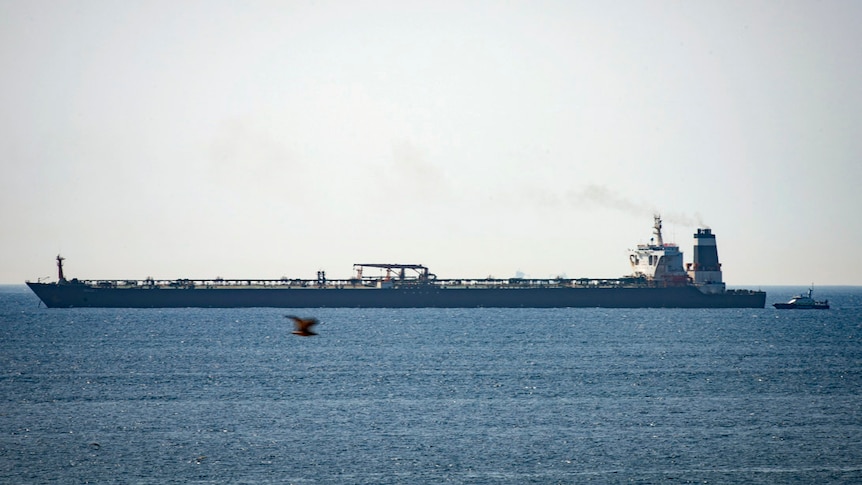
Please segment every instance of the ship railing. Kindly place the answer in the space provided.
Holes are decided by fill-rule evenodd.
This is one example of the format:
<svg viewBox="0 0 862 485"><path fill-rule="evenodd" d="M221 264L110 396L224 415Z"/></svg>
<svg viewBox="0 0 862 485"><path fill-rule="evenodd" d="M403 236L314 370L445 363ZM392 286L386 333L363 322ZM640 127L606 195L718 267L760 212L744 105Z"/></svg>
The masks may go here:
<svg viewBox="0 0 862 485"><path fill-rule="evenodd" d="M477 289L482 288L504 289L552 287L560 287L565 285L565 280L557 279L537 279L515 278L502 279L490 278L478 278L474 279L466 278L458 279L437 279L434 285L443 288L473 288Z"/></svg>
<svg viewBox="0 0 862 485"><path fill-rule="evenodd" d="M318 280L310 279L228 279L220 278L198 279L181 278L177 279L162 279L149 278L142 280L109 280L105 279L93 280L74 280L74 284L80 284L96 288L161 288L170 289L189 288L252 287L310 287L318 285ZM350 284L349 280L327 280L324 286L341 286Z"/></svg>
<svg viewBox="0 0 862 485"><path fill-rule="evenodd" d="M650 284L643 278L632 277L622 278L508 278L504 279L492 278L468 278L428 280L416 278L400 280L388 280L376 277L319 280L282 277L278 279L232 279L218 278L198 279L180 278L176 279L112 280L103 279L95 280L72 280L76 284L81 284L96 288L141 289L184 289L205 288L209 289L252 288L340 289L344 288L369 289L382 287L401 288L417 288L430 287L442 289L464 288L469 289L574 288L613 288L643 286ZM392 282L391 286L377 284L385 281Z"/></svg>
<svg viewBox="0 0 862 485"><path fill-rule="evenodd" d="M742 289L728 289L727 288L726 293L733 294L759 294L764 292L762 290Z"/></svg>
<svg viewBox="0 0 862 485"><path fill-rule="evenodd" d="M359 280L355 278L345 279L327 279L323 281L315 279L287 278L283 277L276 279L230 279L220 278L198 279L181 278L177 279L161 279L149 278L142 280L80 280L76 282L95 288L131 288L154 289L183 289L204 288L211 289L228 288L318 288L324 289L374 287L377 280L367 279ZM408 285L419 280L406 280L398 283Z"/></svg>

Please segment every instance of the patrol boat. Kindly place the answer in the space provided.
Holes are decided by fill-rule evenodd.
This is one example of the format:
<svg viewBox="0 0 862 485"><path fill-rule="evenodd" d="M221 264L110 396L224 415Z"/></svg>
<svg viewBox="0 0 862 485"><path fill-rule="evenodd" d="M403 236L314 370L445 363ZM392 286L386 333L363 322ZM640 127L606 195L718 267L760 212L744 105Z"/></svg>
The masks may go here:
<svg viewBox="0 0 862 485"><path fill-rule="evenodd" d="M801 295L795 296L785 303L774 303L773 306L777 309L828 309L830 308L828 300L818 301L814 300L812 296L813 291L810 287L806 295Z"/></svg>

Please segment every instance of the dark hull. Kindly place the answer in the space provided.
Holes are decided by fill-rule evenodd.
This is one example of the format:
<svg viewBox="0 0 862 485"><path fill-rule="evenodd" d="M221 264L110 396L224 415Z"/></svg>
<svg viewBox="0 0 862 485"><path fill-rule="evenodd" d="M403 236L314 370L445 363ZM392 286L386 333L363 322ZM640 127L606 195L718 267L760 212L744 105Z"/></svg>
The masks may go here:
<svg viewBox="0 0 862 485"><path fill-rule="evenodd" d="M799 309L803 310L812 309L824 310L830 308L828 304L818 304L807 306L802 306L790 303L776 303L772 305L777 309Z"/></svg>
<svg viewBox="0 0 862 485"><path fill-rule="evenodd" d="M647 287L617 288L482 288L445 288L430 286L388 289L325 288L99 288L86 285L26 283L46 306L64 308L75 307L154 308L189 307L223 308L260 307L303 308L472 308L480 307L525 308L595 307L616 308L764 308L766 293L750 291L731 291L707 296L694 287L651 288Z"/></svg>

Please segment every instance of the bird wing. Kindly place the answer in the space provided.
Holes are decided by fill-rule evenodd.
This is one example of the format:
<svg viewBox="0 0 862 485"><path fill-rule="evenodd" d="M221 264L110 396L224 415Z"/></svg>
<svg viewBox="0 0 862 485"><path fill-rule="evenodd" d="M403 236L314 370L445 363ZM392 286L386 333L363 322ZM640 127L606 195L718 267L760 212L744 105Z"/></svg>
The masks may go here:
<svg viewBox="0 0 862 485"><path fill-rule="evenodd" d="M318 320L314 318L301 318L296 316L288 315L284 315L288 318L294 321L297 331L307 331L312 326L318 324Z"/></svg>
<svg viewBox="0 0 862 485"><path fill-rule="evenodd" d="M306 330L310 329L313 326L319 323L317 319L313 318L310 318L306 319L302 319L302 323L301 324L302 330L308 331Z"/></svg>

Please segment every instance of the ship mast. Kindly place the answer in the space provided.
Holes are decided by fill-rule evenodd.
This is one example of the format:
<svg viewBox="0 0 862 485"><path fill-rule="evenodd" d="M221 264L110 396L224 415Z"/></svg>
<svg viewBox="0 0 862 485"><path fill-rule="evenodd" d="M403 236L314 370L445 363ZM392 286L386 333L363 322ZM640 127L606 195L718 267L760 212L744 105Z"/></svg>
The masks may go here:
<svg viewBox="0 0 862 485"><path fill-rule="evenodd" d="M63 262L65 258L58 254L56 259L58 268L58 278L60 283L65 283L66 281L63 271Z"/></svg>
<svg viewBox="0 0 862 485"><path fill-rule="evenodd" d="M656 246L664 246L663 242L662 233L661 231L662 227L661 216L658 214L654 214L654 234L656 238Z"/></svg>

